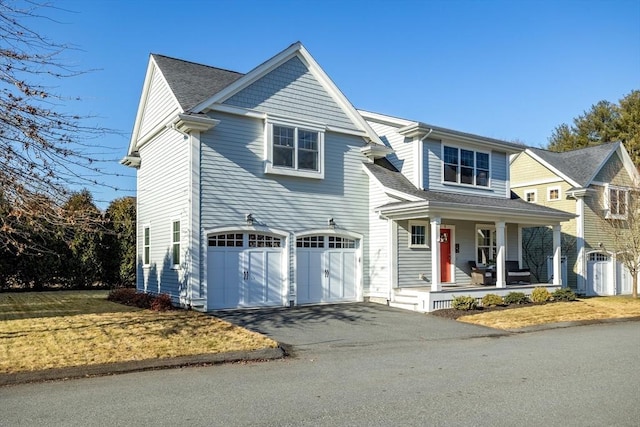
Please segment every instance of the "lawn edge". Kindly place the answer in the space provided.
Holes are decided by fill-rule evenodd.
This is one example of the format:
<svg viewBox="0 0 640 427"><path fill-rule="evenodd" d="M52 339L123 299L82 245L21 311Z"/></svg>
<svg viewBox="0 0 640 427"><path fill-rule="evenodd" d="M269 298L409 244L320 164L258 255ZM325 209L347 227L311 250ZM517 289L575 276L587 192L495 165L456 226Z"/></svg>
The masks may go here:
<svg viewBox="0 0 640 427"><path fill-rule="evenodd" d="M501 329L505 331L515 333L523 333L540 331L544 330L566 328L578 326L586 326L590 325L614 323L631 322L640 322L640 316L631 316L633 317L609 318L598 319L578 320L561 322L547 323L536 325L527 326L519 328L507 329Z"/></svg>
<svg viewBox="0 0 640 427"><path fill-rule="evenodd" d="M239 351L219 353L202 354L159 359L149 359L143 360L79 366L49 369L37 371L28 371L0 374L0 386L14 385L27 383L111 375L151 370L167 369L190 366L217 364L247 361L256 361L280 359L287 355L286 350L280 345L275 348L265 348L248 351Z"/></svg>

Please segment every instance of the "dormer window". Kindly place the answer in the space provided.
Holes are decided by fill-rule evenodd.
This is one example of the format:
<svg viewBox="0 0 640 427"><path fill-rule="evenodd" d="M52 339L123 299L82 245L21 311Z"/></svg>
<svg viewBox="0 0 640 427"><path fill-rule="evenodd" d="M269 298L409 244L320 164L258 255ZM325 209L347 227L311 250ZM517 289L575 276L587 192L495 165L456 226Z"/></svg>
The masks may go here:
<svg viewBox="0 0 640 427"><path fill-rule="evenodd" d="M444 182L483 187L489 187L490 181L490 158L489 153L476 151L448 146L443 146L443 178Z"/></svg>
<svg viewBox="0 0 640 427"><path fill-rule="evenodd" d="M324 129L315 129L311 126L298 126L276 123L267 123L267 139L266 155L267 159L265 171L267 173L322 179L324 175L323 161L324 149Z"/></svg>

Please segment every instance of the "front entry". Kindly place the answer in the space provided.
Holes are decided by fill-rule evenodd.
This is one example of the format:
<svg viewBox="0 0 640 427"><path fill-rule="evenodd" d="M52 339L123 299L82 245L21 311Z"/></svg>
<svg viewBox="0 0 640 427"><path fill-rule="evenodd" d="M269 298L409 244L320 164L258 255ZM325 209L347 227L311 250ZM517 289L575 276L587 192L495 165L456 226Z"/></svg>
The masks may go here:
<svg viewBox="0 0 640 427"><path fill-rule="evenodd" d="M441 279L441 283L446 283L451 282L451 230L446 228L440 228L440 261Z"/></svg>

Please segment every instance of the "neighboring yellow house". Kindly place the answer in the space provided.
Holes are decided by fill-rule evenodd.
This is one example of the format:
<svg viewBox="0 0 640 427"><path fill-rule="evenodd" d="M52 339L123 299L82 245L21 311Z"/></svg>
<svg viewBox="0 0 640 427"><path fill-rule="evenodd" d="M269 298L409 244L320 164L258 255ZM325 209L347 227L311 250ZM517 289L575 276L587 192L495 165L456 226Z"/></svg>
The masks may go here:
<svg viewBox="0 0 640 427"><path fill-rule="evenodd" d="M562 285L571 287L581 294L594 295L631 294L631 277L621 263L617 262L611 234L610 218L626 218L626 205L631 189L640 186L640 176L622 143L615 142L566 152L558 153L536 148L529 148L513 157L510 166L511 190L525 201L565 211L576 215L575 219L562 223L562 252L567 272ZM549 281L546 258L549 254L545 240L551 235L538 228L525 229L523 235L523 252L530 251L523 256L523 262L540 276L539 281Z"/></svg>

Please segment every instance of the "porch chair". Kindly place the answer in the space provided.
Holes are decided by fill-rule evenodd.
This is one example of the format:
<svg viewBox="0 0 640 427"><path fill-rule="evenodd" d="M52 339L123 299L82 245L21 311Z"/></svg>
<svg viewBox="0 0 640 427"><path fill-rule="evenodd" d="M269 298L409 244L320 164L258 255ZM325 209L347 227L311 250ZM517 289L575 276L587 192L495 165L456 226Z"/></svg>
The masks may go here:
<svg viewBox="0 0 640 427"><path fill-rule="evenodd" d="M530 269L526 268L520 268L518 261L505 261L506 284L515 283L531 283L531 276Z"/></svg>
<svg viewBox="0 0 640 427"><path fill-rule="evenodd" d="M469 261L468 263L470 267L471 275L471 284L484 285L491 285L493 280L492 279L492 275L491 271L487 270L486 268L477 266L476 261Z"/></svg>

